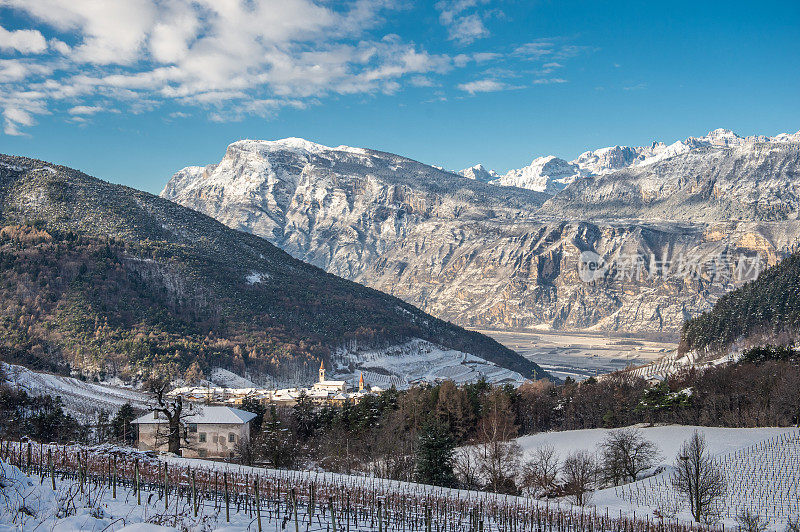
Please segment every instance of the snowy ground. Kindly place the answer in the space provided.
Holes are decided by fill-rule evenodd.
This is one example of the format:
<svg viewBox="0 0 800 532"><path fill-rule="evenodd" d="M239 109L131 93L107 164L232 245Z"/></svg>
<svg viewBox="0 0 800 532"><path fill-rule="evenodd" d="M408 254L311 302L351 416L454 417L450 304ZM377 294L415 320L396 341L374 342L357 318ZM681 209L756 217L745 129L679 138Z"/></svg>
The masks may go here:
<svg viewBox="0 0 800 532"><path fill-rule="evenodd" d="M779 434L797 432L796 428L730 428L671 425L654 426L638 425L645 438L655 443L660 449L663 465L672 465L683 442L690 438L696 429L705 436L710 452L714 455L719 455L750 446ZM541 433L522 437L516 439L523 449L523 458L530 458L536 448L548 445L553 446L562 459L571 452L581 450L593 452L611 430L605 429L579 430Z"/></svg>
<svg viewBox="0 0 800 532"><path fill-rule="evenodd" d="M393 385L399 388L405 388L414 383L451 380L458 384L462 384L479 380L483 375L489 383L509 383L520 384L525 380L520 374L475 356L458 351L442 348L425 340L415 339L404 344L382 349L365 349L343 350L335 353L332 358L338 378L356 382L362 371L368 384L387 388Z"/></svg>
<svg viewBox="0 0 800 532"><path fill-rule="evenodd" d="M148 402L147 395L132 389L104 384L90 383L73 378L45 373L35 372L21 366L1 363L10 385L24 390L34 396L47 395L61 397L66 411L81 421L95 421L98 411L103 410L112 414L122 405L129 402L136 408L146 409Z"/></svg>
<svg viewBox="0 0 800 532"><path fill-rule="evenodd" d="M800 441L798 428L730 428L665 425L656 427L638 426L645 438L657 444L662 456L656 470L663 469L662 473L626 486L625 489L607 488L594 493L589 503L601 511L607 510L613 515L619 514L644 516L671 515L689 522L690 516L671 488L670 475L681 445L697 430L705 437L709 452L717 461L727 481L728 491L722 510L723 522L728 526L736 526L735 516L744 506L758 514L770 518L772 528L782 530L788 516L797 516L800 503L786 500L797 496L800 479ZM570 452L582 450L594 452L609 432L606 428L544 433L516 438L523 450L523 460L530 459L538 447L552 446L562 461Z"/></svg>
<svg viewBox="0 0 800 532"><path fill-rule="evenodd" d="M239 479L239 486L252 485L256 476L263 479L262 488L277 481L278 496L262 506L263 530L285 530L295 528L287 500L289 487L298 487L298 519L302 530L318 532L333 530L330 515L325 514L327 494L310 507L306 494L309 485L317 487L318 493L333 494L341 503L345 492L354 496L360 492L364 503L360 527L352 526L352 532L378 529L367 517L376 500L387 501L384 507L387 512L390 500L403 505L402 515L408 517L408 512L423 512L424 505L436 500L447 500L458 517L445 518L450 530L469 531L470 508L487 508L500 505L519 515L532 515L536 508L570 512L583 512L588 515L656 520L656 512L674 523L676 518L687 524L691 521L685 509L675 508L673 514L664 513L664 507L634 503L617 488L604 489L593 494L588 507L580 509L563 500L546 502L474 491L454 490L394 481L311 471L280 471L170 456L147 458L145 454L125 450L130 467L134 455L143 463L152 462L150 473L161 471L167 462L170 471L183 476L185 487L189 469L210 480L225 472L229 479ZM116 499L105 481L89 483L85 494L79 494L74 477L56 476L56 491L52 491L49 475L25 477L13 466L0 462L5 479L0 478L0 531L27 529L50 530L133 531L154 532L162 530L222 531L257 530L256 512L240 501L231 505L230 522L226 524L220 498L200 498L198 516L194 517L187 490L170 495L166 509L158 486L142 494L143 503L139 505L130 486L119 486ZM759 481L764 482L762 492L798 485L800 449L799 429L733 429L673 426L640 427L645 436L658 444L664 456L663 464L669 464L681 443L696 429L704 434L712 453L720 460L735 464L775 464L773 468L762 468L761 473L782 477L779 485L769 478L759 478L746 468L734 467L726 473L735 492L743 482L735 476L743 474L756 492L760 489ZM541 445L553 445L562 458L572 450L593 450L609 431L599 429L540 434L517 439L527 457ZM101 458L120 451L110 445L80 450ZM506 530L500 521L486 520L486 532ZM635 487L645 493L652 478L627 486L628 493ZM771 517L771 530L783 530L786 519ZM729 515L722 520L726 527L736 527L736 521ZM101 463L93 471L111 471ZM33 456L48 456L34 447ZM25 452L18 452L19 459L24 460ZM619 525L609 524L611 530Z"/></svg>

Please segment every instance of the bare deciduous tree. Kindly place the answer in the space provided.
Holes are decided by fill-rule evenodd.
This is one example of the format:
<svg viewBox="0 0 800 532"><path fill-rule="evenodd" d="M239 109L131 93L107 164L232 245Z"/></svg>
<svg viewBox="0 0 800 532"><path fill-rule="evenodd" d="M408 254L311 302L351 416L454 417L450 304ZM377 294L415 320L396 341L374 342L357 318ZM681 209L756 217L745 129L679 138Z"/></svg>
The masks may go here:
<svg viewBox="0 0 800 532"><path fill-rule="evenodd" d="M565 460L562 468L564 479L564 490L567 495L571 497L574 503L579 506L583 506L589 501L589 495L595 486L597 474L597 468L596 461L593 455L586 451L581 450L571 453Z"/></svg>
<svg viewBox="0 0 800 532"><path fill-rule="evenodd" d="M768 519L763 518L757 514L748 509L744 509L736 516L736 520L739 527L743 532L765 532L769 526L770 523Z"/></svg>
<svg viewBox="0 0 800 532"><path fill-rule="evenodd" d="M459 482L464 489L478 489L480 486L479 464L480 460L480 450L475 446L467 446L456 450L454 457L454 471Z"/></svg>
<svg viewBox="0 0 800 532"><path fill-rule="evenodd" d="M515 482L521 454L521 447L513 439L517 433L509 398L501 389L494 389L487 398L484 405L484 413L478 424L477 435L480 452L479 467L482 478L486 481L488 489L497 493L513 493L517 491Z"/></svg>
<svg viewBox="0 0 800 532"><path fill-rule="evenodd" d="M558 456L553 446L545 446L537 448L534 452L533 457L523 465L522 474L522 485L529 495L540 498L552 496L555 492L559 466L559 461Z"/></svg>
<svg viewBox="0 0 800 532"><path fill-rule="evenodd" d="M604 483L618 485L627 481L634 483L642 472L654 466L660 458L659 448L643 436L640 430L633 428L625 428L609 432L605 439L599 446L602 459L601 471Z"/></svg>
<svg viewBox="0 0 800 532"><path fill-rule="evenodd" d="M145 387L153 398L153 402L150 408L155 416L163 415L167 422L166 427L162 428L161 424L157 425L156 440L156 446L166 443L168 452L180 455L182 447L187 447L189 443L182 421L192 413L184 408L182 397L178 395L171 399L166 396L171 382L168 378L159 378L153 377L146 382Z"/></svg>
<svg viewBox="0 0 800 532"><path fill-rule="evenodd" d="M689 500L691 515L699 522L710 522L717 518L720 501L724 495L726 486L724 478L707 451L705 438L696 430L692 437L683 444L678 454L675 466L677 470L673 477L672 482L675 489Z"/></svg>

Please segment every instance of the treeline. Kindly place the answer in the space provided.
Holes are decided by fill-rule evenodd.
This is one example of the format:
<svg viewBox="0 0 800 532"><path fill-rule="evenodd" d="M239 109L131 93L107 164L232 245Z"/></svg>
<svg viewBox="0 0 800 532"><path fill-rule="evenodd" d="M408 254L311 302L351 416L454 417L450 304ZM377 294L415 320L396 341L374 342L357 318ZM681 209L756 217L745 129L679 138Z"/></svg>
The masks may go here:
<svg viewBox="0 0 800 532"><path fill-rule="evenodd" d="M275 467L293 468L314 465L336 472L362 472L389 478L514 493L526 488L524 476L520 450L513 442L514 437L546 431L622 427L640 423L668 423L734 427L785 426L800 424L800 370L796 351L764 347L750 352L741 363L701 370L688 370L653 386L624 372L578 383L571 380L557 386L546 380L530 381L515 389L511 386L493 387L483 382L459 386L449 382L401 391L391 389L379 397L366 397L360 404L316 409L303 397L294 408L268 408L248 401L243 407L258 414L250 442L239 447L240 458L247 463L266 463ZM576 456L571 464L578 471L587 458ZM455 448L466 446L479 452L456 453Z"/></svg>
<svg viewBox="0 0 800 532"><path fill-rule="evenodd" d="M800 254L794 254L761 273L757 279L721 297L711 310L684 323L680 352L692 350L724 351L735 342L742 340L755 344L764 343L789 343L797 339L796 332L800 323Z"/></svg>

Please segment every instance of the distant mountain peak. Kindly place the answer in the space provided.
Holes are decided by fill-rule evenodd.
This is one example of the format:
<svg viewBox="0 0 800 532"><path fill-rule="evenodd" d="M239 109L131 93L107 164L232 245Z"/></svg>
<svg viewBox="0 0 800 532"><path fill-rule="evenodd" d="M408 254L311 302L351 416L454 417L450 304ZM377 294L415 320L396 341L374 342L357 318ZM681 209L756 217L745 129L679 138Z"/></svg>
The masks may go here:
<svg viewBox="0 0 800 532"><path fill-rule="evenodd" d="M493 170L488 170L481 164L477 164L473 166L459 171L458 170L457 174L470 179L484 182L488 182L499 177L499 174Z"/></svg>
<svg viewBox="0 0 800 532"><path fill-rule="evenodd" d="M489 181L492 185L511 186L544 192L552 195L581 177L605 175L623 169L650 165L698 149L752 146L758 143L800 143L800 131L793 134L782 133L773 137L761 136L742 137L730 129L717 128L700 137L691 137L668 144L661 141L654 141L648 146L636 146L616 145L583 152L575 160L567 161L552 155L536 157L531 164L525 167L507 172L504 176ZM463 170L458 174L472 178L468 173L484 166L479 164L469 169ZM566 170L569 164L572 170Z"/></svg>
<svg viewBox="0 0 800 532"><path fill-rule="evenodd" d="M520 169L510 171L503 176L490 182L491 184L503 186L510 186L529 189L550 194L554 194L581 176L580 168L576 164L568 162L560 158L551 155L534 159L531 164Z"/></svg>
<svg viewBox="0 0 800 532"><path fill-rule="evenodd" d="M297 153L318 154L326 152L346 152L362 154L366 153L366 150L362 148L356 148L344 145L332 147L297 137L288 137L283 139L271 140L249 139L242 139L229 144L228 149L236 149L250 151L289 151Z"/></svg>

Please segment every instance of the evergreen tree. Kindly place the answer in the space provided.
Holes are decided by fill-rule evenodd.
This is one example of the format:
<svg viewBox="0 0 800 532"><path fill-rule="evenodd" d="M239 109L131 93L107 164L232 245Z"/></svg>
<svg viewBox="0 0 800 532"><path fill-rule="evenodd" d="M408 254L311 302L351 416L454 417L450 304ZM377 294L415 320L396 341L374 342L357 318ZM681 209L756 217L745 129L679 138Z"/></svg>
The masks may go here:
<svg viewBox="0 0 800 532"><path fill-rule="evenodd" d="M291 467L296 462L298 445L291 430L281 419L274 404L270 406L269 415L265 417L263 424L263 430L259 436L258 449L260 456L264 458L272 467L279 468Z"/></svg>
<svg viewBox="0 0 800 532"><path fill-rule="evenodd" d="M426 484L450 487L455 484L454 465L454 458L455 442L447 427L440 423L434 421L426 424L418 437L418 444L416 454L416 462L415 477L417 481Z"/></svg>
<svg viewBox="0 0 800 532"><path fill-rule="evenodd" d="M314 434L317 424L317 417L315 413L314 406L310 398L302 391L297 399L296 405L293 408L293 415L298 437L303 441L307 441Z"/></svg>
<svg viewBox="0 0 800 532"><path fill-rule="evenodd" d="M136 418L136 413L133 407L129 402L120 407L113 419L111 421L111 433L116 440L126 443L132 443L134 440L134 431L130 421Z"/></svg>
<svg viewBox="0 0 800 532"><path fill-rule="evenodd" d="M257 400L247 396L243 401L240 408L245 411L256 414L256 418L252 420L250 425L251 433L256 434L260 432L267 409L262 403Z"/></svg>

